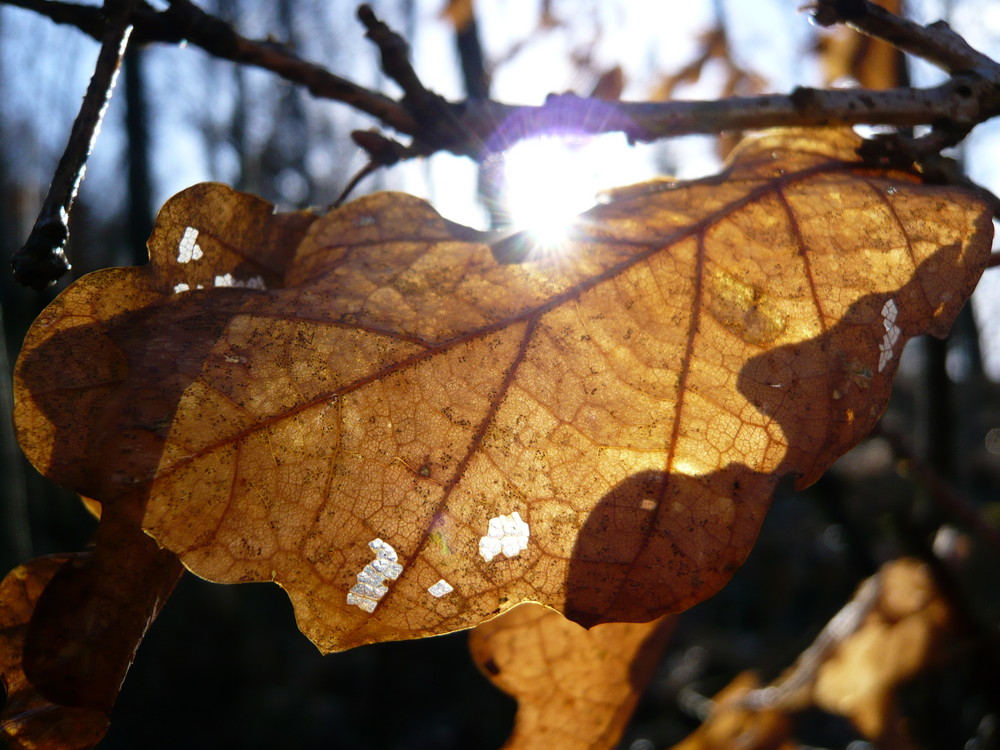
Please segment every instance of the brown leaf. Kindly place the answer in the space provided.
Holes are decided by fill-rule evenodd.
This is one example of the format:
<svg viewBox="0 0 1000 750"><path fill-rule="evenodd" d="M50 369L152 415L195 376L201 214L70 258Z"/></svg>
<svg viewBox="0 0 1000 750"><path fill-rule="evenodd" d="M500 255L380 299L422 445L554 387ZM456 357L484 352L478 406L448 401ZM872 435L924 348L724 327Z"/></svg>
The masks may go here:
<svg viewBox="0 0 1000 750"><path fill-rule="evenodd" d="M875 580L878 587L876 602L859 629L847 636L830 655L820 668L813 687L813 700L817 706L850 719L862 734L882 747L901 750L915 747L896 708L895 693L900 686L923 670L934 665L941 654L941 646L951 626L950 610L934 583L927 566L917 560L904 558L884 565Z"/></svg>
<svg viewBox="0 0 1000 750"><path fill-rule="evenodd" d="M835 616L789 670L773 684L760 691L750 674L740 675L716 700L716 705L704 725L673 750L705 750L734 747L757 748L774 747L789 737L791 715L813 707L850 719L861 734L886 750L913 750L917 748L896 705L896 691L921 671L938 664L953 621L948 604L939 592L926 565L916 560L904 558L885 564L876 575L864 581L849 603Z"/></svg>
<svg viewBox="0 0 1000 750"><path fill-rule="evenodd" d="M644 621L687 607L719 590L751 548L776 482L790 473L808 484L868 432L884 407L902 345L920 331L943 335L977 281L988 257L992 228L987 207L960 188L921 185L912 175L874 171L854 161L858 139L850 133L784 131L750 141L723 175L691 184L635 187L581 217L563 260L532 254L522 263L497 263L488 247L456 239L442 219L419 199L399 194L369 195L314 222L291 260L288 248L312 217L274 215L266 205L221 186L198 186L167 203L151 241L151 266L94 273L65 291L32 327L17 368L17 425L24 450L46 475L100 501L136 496L146 530L200 576L221 582L276 580L290 593L301 629L323 650L466 629L527 600L543 602L586 626L609 621ZM226 275L256 287L181 291Z"/></svg>
<svg viewBox="0 0 1000 750"><path fill-rule="evenodd" d="M703 724L683 741L673 746L672 750L795 750L801 746L791 738L792 721L784 711L773 708L756 709L745 706L744 701L759 685L756 676L749 672L743 672L714 697L712 710Z"/></svg>
<svg viewBox="0 0 1000 750"><path fill-rule="evenodd" d="M0 584L0 677L7 692L7 700L0 715L0 746L14 750L83 750L95 746L105 734L108 724L107 711L96 708L66 705L51 701L26 675L23 660L23 648L29 621L39 598L47 583L66 562L77 558L68 554L35 559L11 571Z"/></svg>
<svg viewBox="0 0 1000 750"><path fill-rule="evenodd" d="M190 231L174 246L187 260L159 270L152 284L145 268L114 269L109 276L93 275L48 306L24 344L29 349L37 339L56 344L56 359L21 360L18 378L33 384L34 396L50 410L19 435L27 453L44 458L54 476L101 502L100 521L92 552L74 557L52 577L37 601L24 644L24 668L34 687L54 704L96 711L105 721L140 642L170 594L183 569L174 553L160 549L141 529L149 485L169 427L180 395L194 378L185 373L185 363L199 354L172 350L162 340L163 332L144 325L144 309L183 282L193 288L248 278L267 283L281 278L282 266L314 217L298 213L274 218L271 205L249 196L233 201L218 186L204 185L188 191L188 204L170 203L161 213L161 221L175 221L174 210L196 221L211 215L213 230L196 236ZM196 305L177 310L176 324L205 332ZM113 319L117 339L92 322ZM123 309L131 312L138 320L114 318ZM150 242L157 243L163 225L156 228Z"/></svg>
<svg viewBox="0 0 1000 750"><path fill-rule="evenodd" d="M586 630L554 611L536 604L524 604L476 628L470 635L470 648L477 664L496 686L519 701L513 734L504 747L513 750L568 747L591 750L615 746L657 664L662 649L673 628L673 618L666 617L646 623L609 623Z"/></svg>
<svg viewBox="0 0 1000 750"><path fill-rule="evenodd" d="M92 747L106 732L110 711L142 638L167 599L183 569L174 554L161 549L134 524L130 528L113 514L105 513L95 539L94 549L82 554L38 558L12 571L0 586L0 675L10 696L0 719L0 738L8 738L17 747L63 750Z"/></svg>
<svg viewBox="0 0 1000 750"><path fill-rule="evenodd" d="M52 700L68 706L81 706L109 712L141 641L173 589L183 569L174 553L161 549L139 529L137 523L128 524L110 511L104 513L91 551L73 557L52 577L36 603L24 645L23 659L26 673L36 687Z"/></svg>

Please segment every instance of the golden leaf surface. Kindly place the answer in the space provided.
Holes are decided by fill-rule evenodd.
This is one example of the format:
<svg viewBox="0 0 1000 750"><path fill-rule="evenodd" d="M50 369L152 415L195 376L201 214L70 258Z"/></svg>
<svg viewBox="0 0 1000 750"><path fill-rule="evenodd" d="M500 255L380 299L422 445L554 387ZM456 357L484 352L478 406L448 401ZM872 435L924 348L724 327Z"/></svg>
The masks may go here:
<svg viewBox="0 0 1000 750"><path fill-rule="evenodd" d="M570 747L591 750L616 747L621 734L658 663L661 651L674 627L673 617L665 617L645 623L607 623L588 630L550 609L531 603L520 606L472 630L469 643L474 660L495 685L519 701L514 730L504 748L514 750Z"/></svg>
<svg viewBox="0 0 1000 750"><path fill-rule="evenodd" d="M586 626L608 621L646 621L690 606L717 591L749 552L777 481L789 474L808 484L868 432L884 408L903 343L922 331L942 336L981 275L991 246L990 211L970 193L868 168L853 156L859 140L849 132L769 133L744 145L721 176L690 183L655 183L624 190L580 218L562 256L499 264L487 246L463 240L423 201L397 193L366 196L323 217L273 214L266 204L218 185L196 186L167 203L150 240L150 266L97 272L75 283L41 314L27 337L16 375L16 422L24 451L44 474L106 504L109 497L131 497L141 504L144 529L200 576L219 582L275 580L289 592L301 628L323 651L470 628L526 600L547 604Z"/></svg>

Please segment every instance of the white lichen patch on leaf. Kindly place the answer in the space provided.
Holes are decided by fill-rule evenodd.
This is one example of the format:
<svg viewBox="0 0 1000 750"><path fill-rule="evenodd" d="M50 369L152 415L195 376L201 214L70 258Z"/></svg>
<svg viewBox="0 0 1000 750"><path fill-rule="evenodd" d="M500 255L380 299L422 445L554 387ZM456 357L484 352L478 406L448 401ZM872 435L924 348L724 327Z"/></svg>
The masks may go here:
<svg viewBox="0 0 1000 750"><path fill-rule="evenodd" d="M527 548L530 532L528 524L524 522L516 510L512 514L498 516L490 519L487 534L480 539L479 546L479 551L484 560L488 562L501 552L508 557L514 557Z"/></svg>
<svg viewBox="0 0 1000 750"><path fill-rule="evenodd" d="M396 580L404 568L398 561L398 557L393 547L379 538L370 541L369 546L376 556L375 560L367 564L357 576L358 583L352 587L346 598L347 604L357 606L368 613L372 613L388 589L385 585L385 579Z"/></svg>
<svg viewBox="0 0 1000 750"><path fill-rule="evenodd" d="M898 343L902 330L895 324L898 314L898 309L894 300L890 298L885 303L881 311L883 327L886 331L879 346L880 353L879 358L878 371L882 372L894 355L894 347Z"/></svg>
<svg viewBox="0 0 1000 750"><path fill-rule="evenodd" d="M266 290L266 284L264 280L261 276L257 275L245 280L237 279L230 272L223 275L215 275L212 286L217 287L245 288L262 290ZM174 285L173 290L175 294L190 291L192 287L187 283L181 282ZM198 283L193 288L198 290L204 289L205 285Z"/></svg>
<svg viewBox="0 0 1000 750"><path fill-rule="evenodd" d="M234 287L255 289L266 290L266 285L263 278L258 275L245 280L236 279L230 272L223 275L216 275L213 281L214 287Z"/></svg>
<svg viewBox="0 0 1000 750"><path fill-rule="evenodd" d="M178 249L177 262L183 264L191 261L200 259L203 255L202 248L197 243L199 231L193 227L187 226L178 245Z"/></svg>
<svg viewBox="0 0 1000 750"><path fill-rule="evenodd" d="M454 589L446 580L440 579L433 585L428 588L428 593L437 598L442 597L452 592Z"/></svg>

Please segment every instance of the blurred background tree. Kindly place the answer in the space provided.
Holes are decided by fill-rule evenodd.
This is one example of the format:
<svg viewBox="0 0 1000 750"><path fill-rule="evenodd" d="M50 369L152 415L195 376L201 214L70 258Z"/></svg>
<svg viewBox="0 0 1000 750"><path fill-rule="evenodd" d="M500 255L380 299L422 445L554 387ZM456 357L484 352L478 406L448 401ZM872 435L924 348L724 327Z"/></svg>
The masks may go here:
<svg viewBox="0 0 1000 750"><path fill-rule="evenodd" d="M697 725L707 697L746 667L771 679L796 658L865 577L885 561L906 553L934 562L963 621L967 640L904 691L902 705L923 748L998 748L997 630L1000 596L992 580L1000 552L983 539L1000 523L999 292L990 271L947 342L915 341L904 354L893 401L880 429L805 493L779 492L752 557L720 595L686 613L620 747L647 750L676 743ZM467 654L464 633L425 641L385 644L324 657L296 630L287 598L273 585L213 586L187 575L144 643L119 699L104 747L467 748L500 746L509 731L514 705L478 675ZM636 100L689 99L790 91L797 85L887 87L941 81L943 73L848 32L811 27L797 0L667 3L452 0L401 0L374 4L377 14L411 41L414 66L426 85L450 99L492 97L503 102L538 104L552 91ZM234 64L184 46L153 45L131 49L71 221L72 278L106 266L142 263L154 209L186 185L205 180L226 182L286 207L328 206L366 161L349 134L376 123L340 103L319 99L265 71ZM0 255L9 258L28 235L99 48L94 41L29 9L44 2L0 3ZM10 370L28 324L71 278L40 294L18 286L7 272L0 276L4 333L0 478L0 565L5 571L31 556L83 548L95 524L77 500L40 479L19 454L10 420ZM200 6L251 38L271 40L370 89L399 93L382 73L347 0L206 0ZM577 190L583 173L594 190L665 174L687 178L713 172L736 138L697 135L630 147L623 136L603 136L576 153L575 185L561 185L558 166L531 179L551 195ZM401 189L428 198L446 217L481 228L516 219L504 199L528 188L496 181L496 166L440 154L374 173L356 190ZM995 59L1000 56L1000 4L986 0L894 1L885 4L922 22L944 18L973 45ZM971 177L996 192L1000 187L998 127L987 122L957 152ZM866 747L847 721L816 712L800 717L796 737L813 747Z"/></svg>

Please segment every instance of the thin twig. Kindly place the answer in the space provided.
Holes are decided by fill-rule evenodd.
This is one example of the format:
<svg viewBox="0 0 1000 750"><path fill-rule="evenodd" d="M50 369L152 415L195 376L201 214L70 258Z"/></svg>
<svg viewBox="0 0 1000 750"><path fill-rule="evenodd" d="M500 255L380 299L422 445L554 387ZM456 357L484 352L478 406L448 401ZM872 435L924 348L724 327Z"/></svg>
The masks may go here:
<svg viewBox="0 0 1000 750"><path fill-rule="evenodd" d="M425 87L409 61L409 49L405 40L379 19L369 5L360 5L356 14L366 29L366 36L379 48L383 71L403 89L404 95L401 103L417 124L417 130L412 134L421 144L420 150L432 153L437 150L447 150L477 157L483 153L481 136L468 130L461 118L462 105L455 105Z"/></svg>
<svg viewBox="0 0 1000 750"><path fill-rule="evenodd" d="M846 24L866 35L885 41L896 48L932 63L952 74L973 73L995 83L1000 82L1000 64L974 49L943 21L924 26L893 14L869 0L818 0L812 17L821 25Z"/></svg>
<svg viewBox="0 0 1000 750"><path fill-rule="evenodd" d="M72 128L66 148L58 164L47 194L33 228L25 243L12 257L11 264L17 281L38 290L44 289L68 271L71 267L64 251L69 235L69 215L85 171L86 162L95 142L114 87L132 27L129 18L137 0L106 0L104 8L108 18L94 73Z"/></svg>
<svg viewBox="0 0 1000 750"><path fill-rule="evenodd" d="M369 90L346 79L331 73L319 65L305 61L275 43L250 40L240 35L227 23L203 11L188 0L172 0L170 7L162 14L174 42L187 41L200 47L217 57L262 68L275 73L289 81L303 85L315 96L340 101L358 110L371 115L395 130L409 134L414 132L417 126L402 107L389 97Z"/></svg>
<svg viewBox="0 0 1000 750"><path fill-rule="evenodd" d="M882 593L882 577L880 572L863 581L850 601L831 618L814 640L800 655L792 667L771 685L751 692L741 701L742 706L751 710L778 709L793 710L800 707L806 697L803 693L815 682L821 668L836 648L861 628L869 614L876 606Z"/></svg>
<svg viewBox="0 0 1000 750"><path fill-rule="evenodd" d="M186 43L199 47L214 57L268 70L295 84L303 85L315 97L339 101L376 118L385 125L403 133L412 134L416 129L416 124L401 105L387 96L369 90L335 74L316 64L303 60L275 42L249 39L238 34L231 25L199 8L188 0L173 0L167 9L160 12L145 2L139 2L133 18L134 26L132 41L137 45L153 43L179 44ZM104 23L100 8L50 0L3 0L3 2L34 11L58 23L74 26L94 38L101 39Z"/></svg>

